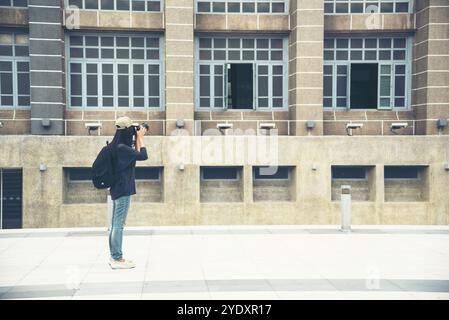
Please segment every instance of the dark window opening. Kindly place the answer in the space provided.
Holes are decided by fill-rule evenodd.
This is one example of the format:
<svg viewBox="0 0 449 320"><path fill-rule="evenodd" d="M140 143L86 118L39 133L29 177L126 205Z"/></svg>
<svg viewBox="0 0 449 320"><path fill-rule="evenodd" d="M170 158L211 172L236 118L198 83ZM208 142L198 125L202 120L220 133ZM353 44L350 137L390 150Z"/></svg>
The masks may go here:
<svg viewBox="0 0 449 320"><path fill-rule="evenodd" d="M68 176L69 183L70 182L78 182L91 181L92 177L92 172L91 168L68 168L66 169Z"/></svg>
<svg viewBox="0 0 449 320"><path fill-rule="evenodd" d="M413 180L419 179L419 175L420 167L416 166L385 166L384 171L384 178L387 179L415 179Z"/></svg>
<svg viewBox="0 0 449 320"><path fill-rule="evenodd" d="M228 103L227 107L230 109L253 109L253 64L244 64L236 63L234 64L229 64L228 67L227 85L228 93Z"/></svg>
<svg viewBox="0 0 449 320"><path fill-rule="evenodd" d="M238 168L236 167L206 167L202 168L202 176L203 180L237 180L238 178Z"/></svg>
<svg viewBox="0 0 449 320"><path fill-rule="evenodd" d="M135 179L138 180L160 180L160 176L161 174L162 168L158 167L136 167L135 170Z"/></svg>
<svg viewBox="0 0 449 320"><path fill-rule="evenodd" d="M358 180L362 179L365 180L366 178L366 167L354 166L332 166L332 179L347 179L352 180L356 179Z"/></svg>
<svg viewBox="0 0 449 320"><path fill-rule="evenodd" d="M289 179L289 175L290 167L282 166L269 166L265 167L255 167L254 170L254 179L257 180L287 180Z"/></svg>
<svg viewBox="0 0 449 320"><path fill-rule="evenodd" d="M0 189L1 193L0 204L0 229L13 229L22 228L22 169L0 169Z"/></svg>
<svg viewBox="0 0 449 320"><path fill-rule="evenodd" d="M377 109L378 91L378 66L377 62L372 64L351 64L350 95L350 101L352 109Z"/></svg>

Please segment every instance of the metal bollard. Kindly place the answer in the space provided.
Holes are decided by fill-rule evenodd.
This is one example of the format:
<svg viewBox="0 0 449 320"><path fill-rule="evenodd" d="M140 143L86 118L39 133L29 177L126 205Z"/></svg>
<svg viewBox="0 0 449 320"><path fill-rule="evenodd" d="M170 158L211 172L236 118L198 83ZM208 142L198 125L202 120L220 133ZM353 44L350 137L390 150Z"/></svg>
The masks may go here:
<svg viewBox="0 0 449 320"><path fill-rule="evenodd" d="M341 231L344 232L351 232L351 186L347 185L342 185L341 188Z"/></svg>
<svg viewBox="0 0 449 320"><path fill-rule="evenodd" d="M113 203L113 202L110 195L107 195L107 213L108 229L108 233L110 230L112 225Z"/></svg>

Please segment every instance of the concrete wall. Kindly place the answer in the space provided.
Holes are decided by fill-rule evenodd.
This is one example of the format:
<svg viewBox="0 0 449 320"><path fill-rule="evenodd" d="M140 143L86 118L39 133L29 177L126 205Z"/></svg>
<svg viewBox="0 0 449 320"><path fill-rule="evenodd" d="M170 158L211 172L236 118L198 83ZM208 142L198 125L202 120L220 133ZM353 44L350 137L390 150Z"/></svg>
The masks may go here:
<svg viewBox="0 0 449 320"><path fill-rule="evenodd" d="M145 142L150 152L150 159L138 165L164 167L163 191L163 202L140 202L133 198L128 225L190 225L215 224L339 224L339 201L332 201L331 166L340 164L372 166L375 170L370 188L374 191L372 201L353 202L353 223L358 224L449 224L449 196L446 190L449 183L449 172L443 168L449 161L449 140L448 136L432 137L423 136L411 137L279 137L277 143L278 165L296 166L293 201L260 202L253 199L252 166L267 165L265 157L252 159L246 154L253 144L263 141L263 137L252 139L245 138L242 147L237 149L224 143L224 137L147 137ZM24 179L23 201L24 215L24 227L104 226L106 222L106 203L64 203L64 190L63 167L88 167L105 141L106 137L60 137L28 136L0 136L0 168L22 167ZM386 202L388 192L384 186L383 165L428 165L428 197L421 201ZM224 161L228 165L243 166L239 193L242 197L242 202L204 203L200 201L200 166L223 165ZM227 161L210 158L210 154L221 154L222 150L227 155L234 154ZM49 169L43 173L39 171L39 163L45 163ZM185 171L177 169L180 162L185 163ZM192 154L183 152L193 147ZM184 159L179 159L180 154L187 155Z"/></svg>

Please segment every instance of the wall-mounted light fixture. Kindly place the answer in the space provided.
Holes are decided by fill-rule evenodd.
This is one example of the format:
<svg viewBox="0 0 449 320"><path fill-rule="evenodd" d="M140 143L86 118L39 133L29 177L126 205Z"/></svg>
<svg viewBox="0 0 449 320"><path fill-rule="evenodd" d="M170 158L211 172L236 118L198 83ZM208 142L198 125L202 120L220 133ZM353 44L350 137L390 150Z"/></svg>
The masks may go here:
<svg viewBox="0 0 449 320"><path fill-rule="evenodd" d="M0 128L3 128L4 125L3 122L0 121Z"/></svg>
<svg viewBox="0 0 449 320"><path fill-rule="evenodd" d="M438 119L436 125L437 123L437 127L440 135L442 133L443 129L447 127L448 125L448 119Z"/></svg>
<svg viewBox="0 0 449 320"><path fill-rule="evenodd" d="M362 128L363 127L363 123L347 123L346 126L346 131L348 136L352 136L353 134L353 130Z"/></svg>
<svg viewBox="0 0 449 320"><path fill-rule="evenodd" d="M392 123L390 126L390 131L395 134L399 134L395 130L404 129L408 127L408 123L404 122L399 122L397 123Z"/></svg>
<svg viewBox="0 0 449 320"><path fill-rule="evenodd" d="M227 129L231 129L233 128L233 124L229 123L218 123L217 125L217 129L223 134L225 134L225 130Z"/></svg>
<svg viewBox="0 0 449 320"><path fill-rule="evenodd" d="M185 121L182 119L177 119L176 122L176 127L177 129L181 129L185 127Z"/></svg>
<svg viewBox="0 0 449 320"><path fill-rule="evenodd" d="M42 162L39 166L39 170L42 172L47 171L47 165L43 163Z"/></svg>
<svg viewBox="0 0 449 320"><path fill-rule="evenodd" d="M85 126L87 129L90 136L91 132L92 131L96 131L100 129L101 127L102 129L102 123L98 122L96 123L86 123Z"/></svg>
<svg viewBox="0 0 449 320"><path fill-rule="evenodd" d="M42 127L46 128L46 129L50 127L51 125L51 120L47 118L43 118L45 119L41 119L41 123Z"/></svg>
<svg viewBox="0 0 449 320"><path fill-rule="evenodd" d="M275 123L260 123L259 126L260 129L270 130L271 129L275 129L276 127Z"/></svg>

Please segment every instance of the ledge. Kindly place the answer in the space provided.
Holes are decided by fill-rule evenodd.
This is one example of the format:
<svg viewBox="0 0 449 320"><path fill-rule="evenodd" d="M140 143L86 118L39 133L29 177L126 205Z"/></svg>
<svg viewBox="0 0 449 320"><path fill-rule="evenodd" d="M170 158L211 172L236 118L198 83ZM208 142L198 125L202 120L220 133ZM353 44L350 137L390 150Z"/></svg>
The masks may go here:
<svg viewBox="0 0 449 320"><path fill-rule="evenodd" d="M28 26L29 15L28 14L28 9L26 8L0 8L0 25L5 26Z"/></svg>
<svg viewBox="0 0 449 320"><path fill-rule="evenodd" d="M80 10L79 23L79 29L89 29L122 30L152 30L157 31L164 30L163 17L163 12L130 12L126 11L120 12L121 11L88 10ZM64 10L64 15L65 17L69 14Z"/></svg>
<svg viewBox="0 0 449 320"><path fill-rule="evenodd" d="M373 28L368 22L369 22L371 15L369 14L344 14L342 15L325 15L324 20L324 29L326 33L353 32L382 32L386 31L391 32L397 31L398 32L409 32L415 30L414 14L379 14L379 22L378 26Z"/></svg>
<svg viewBox="0 0 449 320"><path fill-rule="evenodd" d="M274 15L258 14L196 14L195 19L195 31L245 31L243 32L254 31L281 32L289 32L289 15L287 14Z"/></svg>

